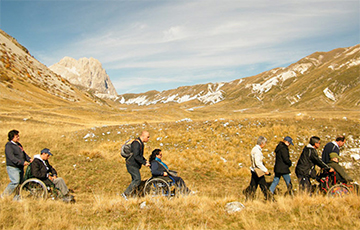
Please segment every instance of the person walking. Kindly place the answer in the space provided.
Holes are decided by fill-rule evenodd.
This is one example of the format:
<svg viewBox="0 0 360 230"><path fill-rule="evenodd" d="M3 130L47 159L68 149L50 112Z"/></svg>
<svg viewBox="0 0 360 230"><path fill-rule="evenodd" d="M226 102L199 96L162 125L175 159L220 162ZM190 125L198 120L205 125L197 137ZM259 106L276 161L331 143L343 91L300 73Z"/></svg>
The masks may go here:
<svg viewBox="0 0 360 230"><path fill-rule="evenodd" d="M262 149L266 144L267 139L265 137L261 136L257 139L257 144L251 151L250 158L251 156L251 179L250 184L246 190L245 194L246 196L246 200L254 198L258 185L260 185L260 188L264 195L265 199L266 200L267 200L271 197L272 197L267 185L266 182L264 175L270 175L268 169L264 166L263 162L263 158Z"/></svg>
<svg viewBox="0 0 360 230"><path fill-rule="evenodd" d="M10 181L11 181L5 189L1 196L2 197L8 196L12 194L19 185L23 182L24 172L24 166L27 166L32 160L24 150L22 145L19 143L20 137L18 130L11 130L8 134L8 141L5 146L6 166L7 171ZM15 195L14 200L18 199L18 195Z"/></svg>
<svg viewBox="0 0 360 230"><path fill-rule="evenodd" d="M324 148L322 152L322 161L327 164L328 163L329 163L331 159L330 158L330 153L334 152L338 154L340 157L340 147L341 147L345 144L346 140L345 141L345 136L341 135L340 135L335 139L337 140L327 143L324 147Z"/></svg>
<svg viewBox="0 0 360 230"><path fill-rule="evenodd" d="M144 143L148 141L150 137L149 132L147 131L142 131L141 135L131 143L131 149L132 155L128 158L126 160L126 167L128 172L131 176L132 180L130 184L122 194L120 195L127 200L127 198L141 183L141 177L140 170L142 165L148 166L149 168L150 164L144 157Z"/></svg>
<svg viewBox="0 0 360 230"><path fill-rule="evenodd" d="M292 137L287 136L276 146L275 151L276 156L275 157L275 162L274 171L275 175L272 183L270 186L270 192L273 194L279 182L281 177L284 179L287 187L288 193L290 196L292 193L292 186L290 174L290 168L292 164L289 153L289 146L292 145L294 146Z"/></svg>
<svg viewBox="0 0 360 230"><path fill-rule="evenodd" d="M299 184L299 191L305 191L305 190L309 193L311 192L310 188L311 188L310 178L314 179L316 178L316 174L315 165L318 165L320 168L325 169L329 169L331 173L332 172L335 171L331 168L320 159L318 155L317 150L320 146L320 137L314 136L313 135L310 139L309 144L305 146L300 156L295 169L295 172L298 178Z"/></svg>

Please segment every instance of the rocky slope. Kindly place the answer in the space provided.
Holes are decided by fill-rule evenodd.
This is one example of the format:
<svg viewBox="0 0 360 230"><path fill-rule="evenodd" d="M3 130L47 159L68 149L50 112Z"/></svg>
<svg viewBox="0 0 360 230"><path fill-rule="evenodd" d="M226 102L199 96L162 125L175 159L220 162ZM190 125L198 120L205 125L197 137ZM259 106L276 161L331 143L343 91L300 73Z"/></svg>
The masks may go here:
<svg viewBox="0 0 360 230"><path fill-rule="evenodd" d="M116 98L117 93L110 79L102 65L97 59L91 58L82 58L78 60L69 57L65 57L57 63L49 67L53 71L68 80L72 84L81 86L87 89L91 89L95 91L95 95L99 97L106 98Z"/></svg>
<svg viewBox="0 0 360 230"><path fill-rule="evenodd" d="M0 80L1 86L14 90L13 83L16 82L23 82L23 84L29 83L36 87L45 91L50 94L69 101L75 101L79 100L79 96L77 92L75 92L72 85L67 80L56 74L49 69L30 55L29 51L18 43L15 39L5 33L4 31L0 30ZM2 90L2 99L6 96L5 90Z"/></svg>

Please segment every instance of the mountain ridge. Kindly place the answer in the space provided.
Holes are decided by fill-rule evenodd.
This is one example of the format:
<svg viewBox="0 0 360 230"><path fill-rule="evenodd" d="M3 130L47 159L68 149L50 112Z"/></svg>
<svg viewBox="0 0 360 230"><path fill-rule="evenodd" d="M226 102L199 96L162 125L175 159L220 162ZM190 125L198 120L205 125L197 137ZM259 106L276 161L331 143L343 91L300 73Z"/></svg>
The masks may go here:
<svg viewBox="0 0 360 230"><path fill-rule="evenodd" d="M81 101L88 103L95 103L99 105L107 105L122 111L126 109L141 110L149 106L167 109L171 104L171 111L182 110L186 113L197 110L202 111L213 110L235 112L239 112L260 110L264 111L299 110L331 110L352 109L359 110L360 106L360 44L351 47L334 49L328 52L315 52L286 67L278 67L256 75L227 82L200 84L189 86L181 86L175 89L160 91L154 90L138 94L127 94L117 95L115 90L112 94L96 89L91 89L87 86L76 86L68 80L57 74L31 56L28 50L4 32L0 30L0 87L1 91L0 100L5 101L9 104L13 101L26 101L27 106L34 102L38 105L48 103L46 92L60 99L57 103L77 103ZM77 60L66 56L59 63L63 61L62 68L68 68L67 71L79 76L80 74L71 62L79 62L83 66L89 66L84 72L92 72L92 66L97 68L97 73L105 74L110 81L100 62L94 58L84 58Z"/></svg>
<svg viewBox="0 0 360 230"><path fill-rule="evenodd" d="M355 96L360 94L360 44L355 46L344 48L338 48L328 52L316 52L293 63L286 67L278 67L268 71L263 72L254 76L239 79L229 82L225 82L202 84L191 86L184 86L173 89L155 93L154 91L140 94L127 94L119 95L119 103L126 105L136 104L142 106L164 103L182 103L192 101L196 104L205 106L208 105L225 103L225 101L233 101L233 107L240 109L259 107L269 108L274 107L286 108L290 107L299 108L305 108L310 105L306 100L312 101L318 97L325 104L319 107L325 107L342 106L339 104L345 104L346 108L350 106L360 107L360 98ZM314 88L315 92L310 92L308 89L310 85ZM315 86L314 82L320 84Z"/></svg>

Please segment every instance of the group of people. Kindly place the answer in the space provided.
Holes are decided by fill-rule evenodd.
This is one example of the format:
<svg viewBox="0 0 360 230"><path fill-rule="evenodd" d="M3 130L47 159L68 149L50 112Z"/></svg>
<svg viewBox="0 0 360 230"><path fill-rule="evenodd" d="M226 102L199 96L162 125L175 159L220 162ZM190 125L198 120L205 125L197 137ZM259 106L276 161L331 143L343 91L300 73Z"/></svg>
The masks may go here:
<svg viewBox="0 0 360 230"><path fill-rule="evenodd" d="M31 164L31 172L34 177L42 181L48 186L54 186L61 191L64 197L71 199L75 198L70 193L63 179L57 176L57 172L51 165L48 160L53 155L49 149L45 148L32 159L24 150L23 146L19 142L20 138L19 131L15 130L11 130L8 134L8 141L5 146L6 163L6 167L10 180L10 182L1 195L3 197L11 195L23 181L24 177L24 167ZM289 146L294 145L292 137L287 136L275 147L275 154L274 178L270 186L268 186L264 176L271 174L265 166L263 162L264 157L262 151L267 141L266 137L260 136L257 140L257 144L251 151L251 179L250 184L244 191L247 199L253 199L258 185L259 185L264 195L266 200L270 199L275 200L273 195L281 177L283 178L286 184L288 193L292 194L292 186L290 174L290 168L292 165L289 152ZM318 155L317 150L320 146L320 138L316 136L311 137L308 145L304 147L296 166L295 172L299 182L299 190L310 192L311 185L310 178L315 178L316 174L315 165L319 166L322 169L326 169L331 172L335 171L337 174L337 180L346 183L352 182L352 179L339 164L340 148L346 143L345 136L339 135L334 142L327 143L324 148L322 154L322 160ZM144 156L144 144L149 140L150 136L149 131L142 131L141 135L131 143L131 156L126 159L126 168L132 179L130 184L122 194L126 200L141 183L141 177L140 170L142 165L150 167L153 177L165 177L170 178L175 182L177 186L182 187L186 192L190 192L183 179L172 172L169 168L162 160L162 151L158 149L153 150L148 161ZM14 198L19 197L16 194Z"/></svg>
<svg viewBox="0 0 360 230"><path fill-rule="evenodd" d="M5 146L6 167L10 182L1 195L1 197L5 197L15 193L14 199L18 201L19 197L16 190L23 181L24 179L24 167L31 164L31 173L33 177L38 179L44 182L46 186L50 187L54 187L59 190L63 196L62 197L67 201L74 202L74 196L70 194L69 190L64 181L63 178L59 177L56 170L51 165L48 160L53 155L50 150L51 149L46 148L42 149L40 154L35 155L33 159L26 153L23 147L19 142L20 138L19 131L15 130L11 130L8 134L8 141Z"/></svg>
<svg viewBox="0 0 360 230"><path fill-rule="evenodd" d="M292 194L292 186L290 174L290 168L292 165L292 161L290 160L289 147L290 145L294 145L291 137L287 136L276 146L275 151L274 179L268 188L264 175L270 175L270 173L263 163L263 159L262 148L266 145L267 139L261 135L257 140L257 144L251 151L251 179L250 184L244 191L247 199L253 199L257 188L259 185L264 195L266 201L270 199L274 201L274 193L281 177L284 178L287 188L287 193ZM295 172L299 182L299 190L309 192L310 194L311 188L310 178L316 179L316 172L315 165L319 166L323 170L327 170L330 172L336 172L337 181L345 183L353 182L353 180L345 171L339 163L340 149L346 142L345 136L339 135L336 140L326 144L322 152L322 159L318 155L317 150L320 146L320 138L316 136L311 137L308 144L304 147L296 165Z"/></svg>

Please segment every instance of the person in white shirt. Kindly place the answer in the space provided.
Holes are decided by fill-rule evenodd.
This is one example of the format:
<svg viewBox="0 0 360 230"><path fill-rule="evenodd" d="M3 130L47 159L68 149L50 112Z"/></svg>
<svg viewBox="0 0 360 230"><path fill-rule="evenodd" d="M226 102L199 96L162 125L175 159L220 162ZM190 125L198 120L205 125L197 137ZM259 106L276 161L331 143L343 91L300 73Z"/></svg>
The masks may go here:
<svg viewBox="0 0 360 230"><path fill-rule="evenodd" d="M251 179L250 184L246 190L245 193L247 201L249 199L253 199L258 186L259 184L261 189L265 197L265 201L272 197L267 185L266 182L264 175L270 175L268 169L264 166L263 162L263 158L262 149L266 144L267 139L265 137L261 136L260 136L257 141L257 145L253 148L250 155L251 157Z"/></svg>

